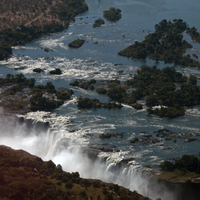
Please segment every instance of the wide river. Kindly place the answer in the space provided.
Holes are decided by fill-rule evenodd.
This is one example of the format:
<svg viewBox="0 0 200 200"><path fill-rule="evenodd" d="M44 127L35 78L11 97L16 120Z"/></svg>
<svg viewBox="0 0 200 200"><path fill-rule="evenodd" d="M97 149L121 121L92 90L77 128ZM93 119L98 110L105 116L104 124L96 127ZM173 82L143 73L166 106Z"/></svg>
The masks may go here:
<svg viewBox="0 0 200 200"><path fill-rule="evenodd" d="M98 178L110 182L114 182L139 192L154 199L160 196L154 192L148 190L146 184L147 180L143 180L141 173L137 173L147 165L156 169L159 163L164 160L178 157L184 154L198 154L200 150L198 140L188 143L186 138L181 138L176 141L157 138L155 131L165 128L178 133L199 133L200 107L188 108L185 116L171 120L154 116L147 116L146 109L138 111L128 106L124 106L121 110L106 110L102 109L90 110L78 110L76 103L79 96L94 98L98 98L103 102L108 102L109 98L103 95L99 95L94 91L72 87L68 84L76 79L85 79L108 80L117 78L122 81L130 79L143 64L151 66L155 65L159 68L173 65L166 64L148 59L144 61L122 57L116 53L137 41L142 41L147 34L154 32L154 26L163 19L171 20L176 19L183 19L191 27L195 26L200 32L200 1L196 0L122 0L85 0L89 7L88 11L76 17L76 21L70 24L68 29L60 33L41 38L23 46L13 47L13 57L6 61L0 61L0 77L5 77L7 73L24 73L28 78L34 77L38 84L44 84L48 81L52 81L57 87L67 87L74 90L74 98L52 113L43 112L29 113L24 117L35 121L50 122L51 128L46 131L34 127L30 129L24 124L19 124L9 119L1 118L0 143L19 149L24 149L41 157L45 160L51 159L56 163L61 164L66 171L78 171L82 177ZM122 12L122 18L114 23L105 20L105 24L97 28L93 28L94 21L99 18L103 18L103 11L111 7L120 8ZM92 164L86 155L82 153L81 147L110 148L114 152L100 152L98 156L100 158L98 162ZM141 137L145 133L161 141L155 144L131 144L130 140L136 137ZM187 75L192 74L200 78L200 70L195 68L175 66L175 69ZM78 38L85 39L85 43L80 49L68 49L68 43ZM119 170L116 174L112 175L112 167L124 159L128 159L128 168ZM200 58L200 45L195 43L188 35L184 34L185 39L191 43L194 47L186 53L196 53ZM124 133L123 138L100 139L98 134L107 133ZM49 71L55 68L60 68L63 73L59 76L49 76ZM176 199L173 194L163 194L162 199ZM33 69L38 67L46 70L39 74L34 73ZM124 171L131 169L131 175L123 177ZM106 164L101 162L102 158L106 159ZM43 50L49 48L49 53ZM123 69L123 73L118 72Z"/></svg>

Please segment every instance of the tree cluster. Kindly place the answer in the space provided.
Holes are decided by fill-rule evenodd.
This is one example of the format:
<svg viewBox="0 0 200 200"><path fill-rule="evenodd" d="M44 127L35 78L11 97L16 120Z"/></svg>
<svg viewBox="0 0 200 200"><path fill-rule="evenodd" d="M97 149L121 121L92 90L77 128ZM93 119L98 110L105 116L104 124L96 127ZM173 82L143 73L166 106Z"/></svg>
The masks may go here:
<svg viewBox="0 0 200 200"><path fill-rule="evenodd" d="M69 100L74 91L70 90L62 91L57 91L55 88L55 87L52 82L47 82L45 86L41 85L38 85L33 88L31 92L32 94L31 98L30 99L30 107L31 111L43 110L44 111L50 111L55 109L62 105L65 102L63 101ZM45 94L47 95L44 95Z"/></svg>
<svg viewBox="0 0 200 200"><path fill-rule="evenodd" d="M138 100L142 98L142 97L146 97L146 105L148 109L149 114L155 114L161 117L167 117L172 118L184 115L185 112L184 107L189 106L199 105L200 103L199 99L200 95L200 87L196 85L197 81L197 76L192 75L188 78L175 70L174 67L166 67L161 70L156 68L156 66L151 67L144 65L138 70L133 79L127 81L126 84L136 89L132 91L131 96ZM152 108L155 106L160 106L160 108Z"/></svg>
<svg viewBox="0 0 200 200"><path fill-rule="evenodd" d="M0 87L4 87L7 88L3 91L2 96L7 98L8 96L13 95L17 96L19 91L21 93L20 95L21 101L18 103L20 107L27 106L27 104L30 104L28 108L32 111L42 110L45 111L50 111L58 107L63 104L66 100L70 99L70 98L73 93L73 91L69 89L64 88L60 88L56 91L55 87L52 82L47 82L46 85L36 85L35 87L35 79L33 78L28 79L22 74L18 74L14 75L10 74L6 74L6 78L0 78ZM27 98L28 94L30 97L30 99L26 101L26 103L22 100L24 99L22 98ZM25 89L27 89L28 86L29 88L26 93L21 92ZM13 106L8 104L7 104L7 106ZM13 98L12 96L11 99Z"/></svg>
<svg viewBox="0 0 200 200"><path fill-rule="evenodd" d="M0 60L4 59L9 57L12 52L11 47L12 46L14 46L24 44L40 37L43 35L46 35L50 33L58 32L64 30L64 26L62 24L54 22L54 23L49 24L42 26L44 27L39 26L35 26L27 27L23 26L23 25L16 29L15 30L9 29L4 30L0 32Z"/></svg>
<svg viewBox="0 0 200 200"><path fill-rule="evenodd" d="M39 73L44 71L44 70L40 68L36 68L32 70L34 71L33 72Z"/></svg>
<svg viewBox="0 0 200 200"><path fill-rule="evenodd" d="M155 25L155 32L146 36L145 39L141 42L136 41L135 44L132 45L123 50L118 53L119 55L129 57L141 59L146 59L148 56L152 59L157 61L161 60L167 63L173 63L178 65L196 67L200 67L200 63L196 60L192 59L190 55L184 55L184 54L188 48L192 48L192 45L187 42L187 41L183 39L183 33L187 28L187 24L181 19L176 19L172 21L174 22L169 21L169 22L165 19L160 22L160 23ZM195 32L197 36L199 34L194 31L194 28L188 30L188 32Z"/></svg>
<svg viewBox="0 0 200 200"><path fill-rule="evenodd" d="M69 47L72 48L80 48L85 42L85 40L81 39L77 39L73 41L68 44Z"/></svg>
<svg viewBox="0 0 200 200"><path fill-rule="evenodd" d="M133 78L122 83L118 80L102 81L95 81L95 79L88 81L75 80L75 81L69 85L81 87L85 89L95 89L99 93L108 95L111 99L120 103L124 103L132 106L136 109L142 109L143 107L141 104L137 103L138 100L145 99L145 103L148 108L147 110L149 114L154 114L163 117L173 118L185 115L185 107L189 107L197 105L200 105L200 86L197 86L197 77L191 74L188 78L181 73L176 71L174 67L166 67L161 70L156 68L156 66L150 67L146 65L142 65L137 71ZM107 84L105 87L105 82ZM104 84L104 86L99 86Z"/></svg>
<svg viewBox="0 0 200 200"><path fill-rule="evenodd" d="M84 1L85 0L73 0L67 1L69 0L63 0L63 3L68 6L66 7L61 4L59 6L58 10L54 11L55 13L53 14L58 14L60 20L64 22L66 23L64 24L69 24L69 23L72 19L73 21L75 20L75 16L88 10L88 6L87 5Z"/></svg>
<svg viewBox="0 0 200 200"><path fill-rule="evenodd" d="M97 99L96 98L94 99L85 98L79 97L77 106L82 109L85 108L89 109L94 108L99 108L110 109L108 110L113 109L121 109L123 106L120 104L114 103L116 102L102 103Z"/></svg>
<svg viewBox="0 0 200 200"><path fill-rule="evenodd" d="M191 28L188 27L187 29L187 33L190 34L191 38L197 42L198 43L200 43L200 35L198 31L197 33L197 30L194 26Z"/></svg>
<svg viewBox="0 0 200 200"><path fill-rule="evenodd" d="M89 81L76 80L73 82L69 84L72 86L77 86L84 89L88 90L89 89L93 90L95 86L94 85L96 84L96 80L94 79L92 79Z"/></svg>
<svg viewBox="0 0 200 200"><path fill-rule="evenodd" d="M103 24L105 24L105 21L102 19L100 18L94 21L96 22L93 24L93 27L99 27Z"/></svg>
<svg viewBox="0 0 200 200"><path fill-rule="evenodd" d="M62 74L62 71L58 68L54 69L56 70L51 70L50 73L52 75L58 75Z"/></svg>
<svg viewBox="0 0 200 200"><path fill-rule="evenodd" d="M120 18L121 20L121 10L119 9L117 9L113 7L112 7L108 10L103 11L104 15L105 18L109 21L114 22L119 20Z"/></svg>
<svg viewBox="0 0 200 200"><path fill-rule="evenodd" d="M200 160L197 156L193 155L183 155L182 157L176 160L175 161L174 163L170 161L165 161L160 164L161 169L164 171L171 171L171 172L175 170L176 169L180 170L184 172L190 171L188 172L194 172L200 174Z"/></svg>

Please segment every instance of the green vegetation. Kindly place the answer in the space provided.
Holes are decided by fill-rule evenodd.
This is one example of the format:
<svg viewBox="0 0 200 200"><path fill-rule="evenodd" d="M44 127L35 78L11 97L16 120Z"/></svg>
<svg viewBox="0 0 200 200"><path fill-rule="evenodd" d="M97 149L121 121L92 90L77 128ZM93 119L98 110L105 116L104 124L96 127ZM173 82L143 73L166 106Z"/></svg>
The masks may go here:
<svg viewBox="0 0 200 200"><path fill-rule="evenodd" d="M108 139L112 137L121 138L123 138L124 134L123 132L121 133L104 133L106 134L102 133L104 134L99 134L99 138L104 139Z"/></svg>
<svg viewBox="0 0 200 200"><path fill-rule="evenodd" d="M111 138L112 134L110 133L104 133L106 134L101 134L100 133L99 138L103 139L107 139Z"/></svg>
<svg viewBox="0 0 200 200"><path fill-rule="evenodd" d="M177 169L183 172L184 173L188 172L186 171L192 172L196 172L194 173L200 174L200 160L197 156L193 155L183 155L182 157L176 160L175 161L174 163L170 161L165 161L160 164L161 169L164 171L169 171L171 172Z"/></svg>
<svg viewBox="0 0 200 200"><path fill-rule="evenodd" d="M36 68L32 70L34 71L33 72L39 73L45 71L40 68Z"/></svg>
<svg viewBox="0 0 200 200"><path fill-rule="evenodd" d="M113 7L112 7L108 10L106 10L102 13L104 13L104 17L109 21L114 22L120 19L121 19L121 10L120 9L116 9Z"/></svg>
<svg viewBox="0 0 200 200"><path fill-rule="evenodd" d="M42 26L44 27L36 26L26 27L22 25L21 27L14 30L10 29L7 29L0 32L0 60L5 59L3 58L8 58L12 52L11 47L12 46L14 46L24 44L40 37L43 35L46 35L50 33L58 32L64 30L65 27L62 24L54 22L55 23L51 22L53 23Z"/></svg>
<svg viewBox="0 0 200 200"><path fill-rule="evenodd" d="M156 66L151 67L144 65L138 70L133 79L126 81L125 85L135 89L127 96L126 90L121 88L120 86L112 88L108 90L109 97L113 98L121 102L129 104L134 103L141 98L146 97L146 105L148 108L148 113L157 115L161 117L167 117L172 118L184 115L185 111L183 106L192 106L200 104L199 98L200 94L200 87L196 85L197 80L195 76L190 75L189 79L178 72L172 67L167 67L160 70L156 68ZM159 106L161 107L154 108L154 106ZM110 90L113 91L110 96Z"/></svg>
<svg viewBox="0 0 200 200"><path fill-rule="evenodd" d="M16 92L20 91L28 86L30 89L34 87L35 80L34 78L28 79L22 74L18 74L14 75L10 74L8 74L7 73L6 78L0 78L0 87L10 86L5 90L4 90L3 94L7 95L16 93Z"/></svg>
<svg viewBox="0 0 200 200"><path fill-rule="evenodd" d="M70 98L73 93L73 91L69 89L64 88L60 88L56 91L55 87L52 82L47 82L46 85L39 85L35 86L35 80L34 78L28 79L22 74L16 74L15 76L11 74L7 74L5 78L0 78L0 87L2 88L3 86L4 90L0 95L2 99L1 103L0 104L2 106L6 109L13 112L15 111L17 113L22 111L24 112L42 110L46 111L50 111L58 107L64 103L64 101L70 99Z"/></svg>
<svg viewBox="0 0 200 200"><path fill-rule="evenodd" d="M102 94L106 94L107 92L108 91L104 88L97 88L96 91L97 93Z"/></svg>
<svg viewBox="0 0 200 200"><path fill-rule="evenodd" d="M61 165L56 165L50 160L45 162L40 158L32 155L22 150L12 150L11 148L4 146L0 146L0 199L45 199L53 200L57 199L64 200L71 200L78 199L82 200L91 199L104 199L108 200L117 199L144 200L148 200L148 198L143 197L136 192L132 192L126 189L115 184L105 183L99 180L87 179L80 178L79 173L77 172L68 173L63 171Z"/></svg>
<svg viewBox="0 0 200 200"><path fill-rule="evenodd" d="M154 114L160 117L164 117L173 118L185 115L185 107L189 107L197 105L200 105L200 86L197 86L197 77L191 74L188 78L181 73L176 71L174 67L166 67L161 70L156 68L156 66L150 67L146 65L142 65L137 71L133 78L122 83L118 80L102 81L97 81L93 79L89 81L80 80L76 80L70 85L81 87L85 89L96 89L97 92L101 94L107 94L112 100L120 103L124 103L132 106L136 109L142 109L142 105L136 102L140 100L144 99L147 107L148 114ZM90 106L91 109L94 106Z"/></svg>
<svg viewBox="0 0 200 200"><path fill-rule="evenodd" d="M200 67L200 63L197 61L192 59L188 53L188 55L184 55L187 49L193 46L183 39L183 32L187 29L188 32L189 33L194 33L194 29L187 28L187 24L182 19L178 19L173 20L173 23L164 19L160 23L155 25L155 32L146 36L144 41L140 42L136 42L132 45L121 51L118 54L123 56L141 59L144 59L148 57L152 59L157 61L161 60L167 63L173 63L178 65L196 67Z"/></svg>
<svg viewBox="0 0 200 200"><path fill-rule="evenodd" d="M59 91L56 91L55 86L51 83L53 82L46 82L48 83L44 86L42 85L38 85L33 88L31 94L32 92L32 96L30 99L30 110L33 111L41 110L46 111L51 111L55 109L63 104L65 100L69 100L74 91L67 89Z"/></svg>
<svg viewBox="0 0 200 200"><path fill-rule="evenodd" d="M96 22L93 24L93 27L99 27L103 24L105 24L105 21L102 19L100 18L94 21Z"/></svg>
<svg viewBox="0 0 200 200"><path fill-rule="evenodd" d="M187 33L190 34L191 38L197 42L198 43L200 43L200 35L197 31L197 30L194 26L191 28L187 28Z"/></svg>
<svg viewBox="0 0 200 200"><path fill-rule="evenodd" d="M78 39L76 40L75 40L69 43L68 46L71 48L80 48L85 42L86 41L82 39Z"/></svg>
<svg viewBox="0 0 200 200"><path fill-rule="evenodd" d="M200 87L196 85L196 77L192 75L188 79L179 72L178 72L172 67L167 67L160 70L154 66L150 67L143 65L140 70L138 70L133 79L127 81L126 84L136 89L131 92L131 97L136 100L140 99L146 96L146 104L149 108L148 110L149 114L153 114L157 115L161 117L167 117L172 118L184 115L184 106L190 106L199 105L200 101L197 99L200 94ZM160 106L160 110L159 108L152 108L155 106Z"/></svg>
<svg viewBox="0 0 200 200"><path fill-rule="evenodd" d="M66 6L66 7L61 4L60 5L57 12L59 16L59 19L67 24L72 20L74 21L75 20L75 16L88 10L88 6L87 5L84 1L85 0L73 0L67 1L69 0L63 0L63 1Z"/></svg>
<svg viewBox="0 0 200 200"><path fill-rule="evenodd" d="M52 75L58 75L62 74L62 71L58 68L54 69L56 70L51 70L50 73Z"/></svg>
<svg viewBox="0 0 200 200"><path fill-rule="evenodd" d="M87 10L88 8L84 1L82 0L72 1L74 0L66 1L68 0L63 0L66 5L67 5L67 10L66 7L59 4L60 6L58 10L56 11L54 10L52 14L57 15L61 22L62 23L53 21L51 23L47 23L41 26L39 25L34 25L29 27L22 25L19 27L15 29L6 29L2 31L0 31L0 60L7 59L12 54L12 50L11 48L12 46L21 45L31 41L40 37L44 35L48 35L48 34L62 31L66 28L68 27L70 21L74 20L75 15L76 15ZM64 26L63 24L64 21Z"/></svg>
<svg viewBox="0 0 200 200"><path fill-rule="evenodd" d="M137 110L140 110L144 107L142 105L138 103L135 103L131 106Z"/></svg>
<svg viewBox="0 0 200 200"><path fill-rule="evenodd" d="M70 83L71 86L79 86L79 81L77 80L73 81L75 82Z"/></svg>
<svg viewBox="0 0 200 200"><path fill-rule="evenodd" d="M97 108L112 109L121 109L123 106L120 104L114 103L116 102L106 103L102 103L97 99L96 98L94 99L85 98L79 97L77 106L82 109L85 108L89 109L93 108Z"/></svg>
<svg viewBox="0 0 200 200"><path fill-rule="evenodd" d="M72 86L77 86L87 90L89 89L93 90L94 88L95 83L96 85L96 80L94 79L92 79L89 81L76 80L73 82L69 84Z"/></svg>

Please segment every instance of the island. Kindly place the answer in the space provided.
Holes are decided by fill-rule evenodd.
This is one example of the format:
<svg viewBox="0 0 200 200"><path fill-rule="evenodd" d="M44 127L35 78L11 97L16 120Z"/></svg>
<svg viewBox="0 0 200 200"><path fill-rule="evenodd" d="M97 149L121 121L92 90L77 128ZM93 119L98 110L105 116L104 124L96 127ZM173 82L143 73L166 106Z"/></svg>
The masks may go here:
<svg viewBox="0 0 200 200"><path fill-rule="evenodd" d="M85 42L85 40L81 39L77 39L73 41L68 44L69 47L72 48L80 48Z"/></svg>
<svg viewBox="0 0 200 200"><path fill-rule="evenodd" d="M119 9L117 9L113 7L112 7L108 10L103 11L104 15L103 15L105 19L109 20L107 21L115 22L119 20L120 18L121 20L121 10Z"/></svg>
<svg viewBox="0 0 200 200"><path fill-rule="evenodd" d="M14 75L10 74L6 74L6 78L0 78L0 86L1 90L0 99L1 97L0 107L4 109L2 114L25 114L31 111L51 111L57 108L62 105L65 101L70 99L73 92L71 89L64 88L60 88L56 90L52 82L47 82L46 85L35 85L35 79L33 78L28 79L22 74L18 74Z"/></svg>
<svg viewBox="0 0 200 200"><path fill-rule="evenodd" d="M193 59L190 54L185 55L186 50L192 48L192 45L183 39L183 32L187 30L188 33L193 33L192 37L198 38L198 33L194 34L195 29L189 29L186 23L181 19L174 19L173 22L163 19L160 23L155 25L155 32L150 34L146 36L144 40L141 42L136 41L134 44L117 53L121 56L131 57L132 58L145 59L148 57L151 59L158 61L160 60L166 63L173 63L177 65L196 67L200 67L200 62L196 60L196 55Z"/></svg>
<svg viewBox="0 0 200 200"><path fill-rule="evenodd" d="M107 95L113 101L115 101L121 104L123 103L131 106L136 109L142 109L145 104L147 108L148 114L152 114L156 115L160 117L164 117L173 118L183 116L185 113L185 108L197 105L200 105L200 86L197 85L197 77L191 74L188 78L181 73L176 71L174 67L166 67L161 70L154 66L150 67L146 65L142 65L132 79L122 82L116 79L107 81L103 80L96 81L94 78L89 81L81 80L76 80L69 85L73 86L80 87L87 90L89 89L94 90L95 88L97 93ZM138 101L143 99L144 105L139 104ZM88 108L92 108L92 106L85 106ZM94 105L91 101L90 105Z"/></svg>
<svg viewBox="0 0 200 200"><path fill-rule="evenodd" d="M95 27L99 27L103 24L105 24L105 21L102 19L100 18L94 21L96 22L93 24L94 29Z"/></svg>

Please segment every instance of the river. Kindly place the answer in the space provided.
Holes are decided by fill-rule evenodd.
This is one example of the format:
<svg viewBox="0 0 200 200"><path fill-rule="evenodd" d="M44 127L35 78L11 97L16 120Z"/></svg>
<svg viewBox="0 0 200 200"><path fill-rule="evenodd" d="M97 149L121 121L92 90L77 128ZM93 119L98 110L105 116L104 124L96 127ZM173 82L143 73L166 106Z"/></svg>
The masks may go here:
<svg viewBox="0 0 200 200"><path fill-rule="evenodd" d="M102 109L90 110L79 110L76 105L77 99L80 96L99 99L103 102L108 102L109 98L94 91L72 87L68 84L76 79L85 79L108 80L117 78L122 81L129 79L134 75L141 65L146 64L150 66L156 65L159 69L170 65L148 59L144 61L122 57L116 53L137 41L142 41L147 34L154 32L154 26L163 19L171 20L182 18L190 27L194 26L200 31L199 17L200 2L196 0L187 1L169 0L89 0L85 0L89 7L88 11L76 17L76 21L70 24L68 30L41 38L23 46L13 47L13 57L6 61L1 61L0 77L5 77L7 73L23 73L29 78L34 76L37 84L44 84L48 81L52 81L56 87L68 87L74 90L73 98L52 113L43 112L29 113L24 117L35 121L50 122L50 129L43 131L39 129L27 129L27 125L18 123L5 119L1 119L1 130L0 135L1 143L12 147L16 149L21 148L39 156L46 160L51 159L57 164L61 163L66 171L78 171L82 177L98 178L110 182L114 182L153 198L158 198L159 196L147 190L147 179L143 180L141 173L136 175L135 169L140 171L148 165L155 169L163 160L175 158L185 154L199 154L199 138L195 136L197 140L190 143L183 137L176 141L157 138L155 132L164 128L177 133L199 133L200 106L188 109L185 116L174 119L161 118L154 116L148 116L145 108L139 111L125 105L121 110L106 110ZM103 11L112 7L121 8L122 18L116 22L110 22L105 20L105 24L97 28L93 28L94 21L99 18L103 18ZM91 163L86 155L82 153L81 147L113 149L113 152L99 152L99 162ZM130 140L136 137L141 137L146 134L156 138L161 141L154 144L131 144ZM200 78L200 71L196 68L175 66L175 69L187 75L192 74ZM123 160L129 160L127 167L116 174L112 174L109 169ZM85 44L79 49L68 49L68 43L78 38L85 39ZM200 45L196 43L185 33L184 38L194 46L188 53L196 53L200 58ZM123 138L113 137L109 139L100 139L98 134L107 133L123 133ZM60 68L63 73L58 76L49 76L49 71L55 68ZM32 70L39 67L45 70L41 74L36 74ZM124 170L128 170L131 176L123 176ZM168 194L163 199L177 199ZM101 163L102 158L106 160L106 164ZM49 48L49 53L43 50ZM117 73L122 69L124 73Z"/></svg>

